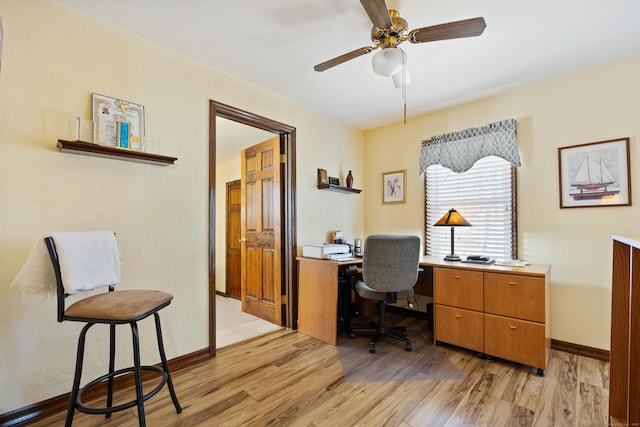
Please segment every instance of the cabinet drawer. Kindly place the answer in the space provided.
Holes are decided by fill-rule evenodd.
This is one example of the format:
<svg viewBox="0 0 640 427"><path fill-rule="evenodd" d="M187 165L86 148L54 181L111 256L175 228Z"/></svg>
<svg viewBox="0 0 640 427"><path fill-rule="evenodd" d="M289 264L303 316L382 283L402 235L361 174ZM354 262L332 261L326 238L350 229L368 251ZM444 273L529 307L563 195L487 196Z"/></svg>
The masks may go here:
<svg viewBox="0 0 640 427"><path fill-rule="evenodd" d="M542 369L545 369L546 356L545 333L545 326L542 324L487 314L485 316L485 331L486 335L485 344L485 353L494 356Z"/></svg>
<svg viewBox="0 0 640 427"><path fill-rule="evenodd" d="M484 352L484 316L482 313L439 305L435 305L435 324L434 335L436 341L440 341L481 352Z"/></svg>
<svg viewBox="0 0 640 427"><path fill-rule="evenodd" d="M463 308L479 311L483 311L483 272L471 271L459 269L434 268L434 303Z"/></svg>
<svg viewBox="0 0 640 427"><path fill-rule="evenodd" d="M484 308L485 312L494 314L539 322L545 322L545 282L544 278L506 274L485 273L484 280Z"/></svg>

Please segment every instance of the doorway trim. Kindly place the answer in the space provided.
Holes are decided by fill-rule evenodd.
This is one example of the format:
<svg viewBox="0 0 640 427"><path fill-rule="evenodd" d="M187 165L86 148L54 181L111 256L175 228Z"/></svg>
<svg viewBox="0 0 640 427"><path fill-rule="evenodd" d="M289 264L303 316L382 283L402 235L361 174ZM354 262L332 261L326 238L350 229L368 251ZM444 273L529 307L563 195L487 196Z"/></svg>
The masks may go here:
<svg viewBox="0 0 640 427"><path fill-rule="evenodd" d="M297 329L297 272L295 258L297 254L296 225L296 128L253 113L236 108L225 104L210 100L209 133L209 310L209 356L214 357L216 353L216 315L215 308L216 286L215 280L216 190L216 118L220 117L271 132L281 136L285 161L283 167L282 223L282 270L283 285L286 298L285 313L286 321L284 326L289 329Z"/></svg>

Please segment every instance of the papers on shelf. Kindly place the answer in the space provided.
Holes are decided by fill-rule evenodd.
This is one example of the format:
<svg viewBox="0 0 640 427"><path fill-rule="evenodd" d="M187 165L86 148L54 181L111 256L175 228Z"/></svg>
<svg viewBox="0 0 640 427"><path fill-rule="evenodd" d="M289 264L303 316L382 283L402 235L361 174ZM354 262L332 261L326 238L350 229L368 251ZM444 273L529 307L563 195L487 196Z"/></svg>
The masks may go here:
<svg viewBox="0 0 640 427"><path fill-rule="evenodd" d="M523 267L529 265L530 263L528 262L515 259L496 259L494 263L494 265L502 266L519 267Z"/></svg>

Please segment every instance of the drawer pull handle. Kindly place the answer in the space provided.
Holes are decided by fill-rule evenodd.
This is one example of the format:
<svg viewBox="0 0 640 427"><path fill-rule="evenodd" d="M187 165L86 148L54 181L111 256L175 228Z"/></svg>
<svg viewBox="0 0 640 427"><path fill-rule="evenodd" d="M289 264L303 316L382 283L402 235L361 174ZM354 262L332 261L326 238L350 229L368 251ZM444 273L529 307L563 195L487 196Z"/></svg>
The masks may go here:
<svg viewBox="0 0 640 427"><path fill-rule="evenodd" d="M508 284L511 285L517 285L517 282L509 281Z"/></svg>
<svg viewBox="0 0 640 427"><path fill-rule="evenodd" d="M513 325L507 325L510 329L514 330L517 329L517 326Z"/></svg>
<svg viewBox="0 0 640 427"><path fill-rule="evenodd" d="M462 277L458 275L457 275L453 277L456 279L460 279Z"/></svg>
<svg viewBox="0 0 640 427"><path fill-rule="evenodd" d="M462 315L460 314L455 314L455 317L458 318L462 318Z"/></svg>

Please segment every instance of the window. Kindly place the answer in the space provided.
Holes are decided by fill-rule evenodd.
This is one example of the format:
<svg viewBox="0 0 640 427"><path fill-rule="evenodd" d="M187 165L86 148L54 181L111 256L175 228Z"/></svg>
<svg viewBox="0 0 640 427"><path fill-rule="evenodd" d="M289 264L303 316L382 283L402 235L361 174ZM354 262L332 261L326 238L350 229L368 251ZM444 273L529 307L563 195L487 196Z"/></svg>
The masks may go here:
<svg viewBox="0 0 640 427"><path fill-rule="evenodd" d="M439 165L431 165L425 171L425 215L426 221L425 234L425 250L427 255L444 256L450 253L450 228L433 226L449 209L454 208L473 226L455 228L455 253L463 258L469 255L484 255L502 259L517 259L516 174L514 165L500 157L490 156L478 160L471 169L463 173L456 173Z"/></svg>

